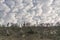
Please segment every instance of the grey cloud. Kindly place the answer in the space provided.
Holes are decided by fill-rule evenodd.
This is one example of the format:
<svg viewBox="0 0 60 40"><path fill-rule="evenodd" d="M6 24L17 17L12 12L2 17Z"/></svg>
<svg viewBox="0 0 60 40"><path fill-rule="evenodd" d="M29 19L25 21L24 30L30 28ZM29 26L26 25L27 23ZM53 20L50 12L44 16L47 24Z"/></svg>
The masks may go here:
<svg viewBox="0 0 60 40"><path fill-rule="evenodd" d="M59 12L60 8L60 3L59 5L60 1L60 0L0 0L0 24L2 24L6 23L7 25L8 22L12 23L16 23L21 24L25 22L23 21L28 22L32 23L30 24L43 23L41 22L46 23L55 23L56 20L56 22L60 20L59 16L60 18L60 13L59 15L60 11ZM57 21L57 19L58 19L58 20Z"/></svg>

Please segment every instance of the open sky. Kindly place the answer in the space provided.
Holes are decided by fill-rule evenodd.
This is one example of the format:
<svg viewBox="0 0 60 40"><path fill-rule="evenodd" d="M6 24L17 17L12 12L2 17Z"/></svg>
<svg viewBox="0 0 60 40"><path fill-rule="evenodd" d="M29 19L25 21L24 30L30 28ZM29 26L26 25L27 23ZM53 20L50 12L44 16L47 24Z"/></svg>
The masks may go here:
<svg viewBox="0 0 60 40"><path fill-rule="evenodd" d="M26 22L30 22L32 24L36 24L39 23L37 24L42 23L54 23L54 24L59 21L60 21L60 0L0 0L0 24L14 23L22 24L22 23Z"/></svg>

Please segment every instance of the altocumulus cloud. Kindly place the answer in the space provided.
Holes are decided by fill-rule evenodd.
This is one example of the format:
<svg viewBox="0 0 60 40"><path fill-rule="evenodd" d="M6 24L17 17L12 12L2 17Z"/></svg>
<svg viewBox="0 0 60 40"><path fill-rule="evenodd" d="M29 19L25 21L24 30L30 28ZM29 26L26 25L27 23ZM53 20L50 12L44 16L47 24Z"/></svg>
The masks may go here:
<svg viewBox="0 0 60 40"><path fill-rule="evenodd" d="M59 21L60 21L60 3L59 5L60 1L60 0L0 0L0 24L7 24L8 22L11 23L15 23L22 24L24 22L29 22L33 24L42 23L55 23ZM58 20L57 21L57 19L58 19Z"/></svg>

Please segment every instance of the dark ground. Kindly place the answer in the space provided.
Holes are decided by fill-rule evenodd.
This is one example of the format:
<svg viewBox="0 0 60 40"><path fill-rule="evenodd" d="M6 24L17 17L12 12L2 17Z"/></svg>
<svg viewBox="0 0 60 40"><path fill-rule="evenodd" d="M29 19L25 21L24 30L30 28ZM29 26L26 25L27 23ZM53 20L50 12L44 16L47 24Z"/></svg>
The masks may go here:
<svg viewBox="0 0 60 40"><path fill-rule="evenodd" d="M17 26L6 27L2 26L1 28L0 26L0 40L60 40L60 26L56 27L33 27L35 26L27 27L23 27L21 28Z"/></svg>

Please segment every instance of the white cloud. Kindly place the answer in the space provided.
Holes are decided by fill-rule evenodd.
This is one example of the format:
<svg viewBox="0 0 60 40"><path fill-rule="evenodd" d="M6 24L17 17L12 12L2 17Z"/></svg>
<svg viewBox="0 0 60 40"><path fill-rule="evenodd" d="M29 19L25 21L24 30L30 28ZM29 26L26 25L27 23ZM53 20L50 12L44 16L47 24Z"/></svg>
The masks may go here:
<svg viewBox="0 0 60 40"><path fill-rule="evenodd" d="M54 23L58 21L60 21L60 18L59 19L60 15L59 12L60 14L60 3L59 5L60 1L60 0L0 0L0 17L1 21L0 19L0 24L2 24L10 22L11 24L11 22L14 23L21 23L19 24L24 23L24 21L32 23L33 24L40 23L44 22L42 23ZM57 20L58 18L59 20Z"/></svg>

